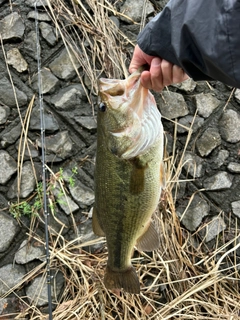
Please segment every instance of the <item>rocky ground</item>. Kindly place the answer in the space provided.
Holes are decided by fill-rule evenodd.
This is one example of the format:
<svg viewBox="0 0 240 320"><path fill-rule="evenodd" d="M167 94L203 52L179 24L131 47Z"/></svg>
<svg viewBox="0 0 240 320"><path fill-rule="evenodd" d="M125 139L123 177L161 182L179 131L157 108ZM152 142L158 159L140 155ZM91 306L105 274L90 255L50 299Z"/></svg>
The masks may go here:
<svg viewBox="0 0 240 320"><path fill-rule="evenodd" d="M30 223L29 216L36 213L40 216L35 223L33 232L43 236L44 232L43 216L40 203L41 185L41 152L40 123L38 90L35 19L36 15L33 0L11 2L0 0L0 33L1 37L0 64L0 213L0 295L4 297L8 290L18 284L25 275L34 267L43 263L45 253L44 244L34 241L28 242ZM240 206L240 91L218 82L196 82L189 80L184 83L166 88L163 93L155 95L162 116L167 142L167 150L169 154L175 153L176 165L182 162L182 172L176 184L176 204L176 210L183 227L193 233L201 228L201 237L211 249L215 246L217 236L224 230L239 228ZM95 115L97 96L91 93L89 84L78 61L73 62L86 82L81 84L73 64L60 36L56 34L52 20L49 15L47 1L45 9L39 0L38 5L39 14L38 18L42 65L42 89L45 112L46 152L46 160L49 168L48 177L48 186L51 201L57 204L52 207L58 220L65 224L62 233L69 241L78 235L83 241L92 237L90 210L94 202L93 181L94 161L96 146L96 120ZM127 0L117 4L117 9L137 22L141 21L143 1L133 1L131 6ZM117 27L135 42L140 27L131 23L123 17L111 16ZM39 285L40 276L28 281L21 289L20 295L26 295L33 304L31 298ZM149 1L146 10L149 19L168 1ZM52 235L59 232L61 225L52 217L50 221ZM0 300L0 315L4 310L5 303L16 299L11 295ZM61 291L64 281L62 273L57 273L57 292ZM38 306L46 305L46 292L42 291ZM127 65L133 48L128 46ZM90 94L92 105L88 102ZM21 180L17 179L21 171ZM240 252L236 253L240 260ZM67 192L66 199L63 190Z"/></svg>

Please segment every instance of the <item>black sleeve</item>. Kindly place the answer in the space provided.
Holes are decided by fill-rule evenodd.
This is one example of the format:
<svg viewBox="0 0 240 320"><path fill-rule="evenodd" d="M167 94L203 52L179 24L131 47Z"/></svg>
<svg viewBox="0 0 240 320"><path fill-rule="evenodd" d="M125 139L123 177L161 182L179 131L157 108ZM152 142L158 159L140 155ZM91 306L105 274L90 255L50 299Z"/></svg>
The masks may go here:
<svg viewBox="0 0 240 320"><path fill-rule="evenodd" d="M240 0L170 0L162 12L152 19L138 36L138 46L147 54L160 57L182 67L189 76L196 80L209 80L213 79L221 81L231 86L240 88Z"/></svg>

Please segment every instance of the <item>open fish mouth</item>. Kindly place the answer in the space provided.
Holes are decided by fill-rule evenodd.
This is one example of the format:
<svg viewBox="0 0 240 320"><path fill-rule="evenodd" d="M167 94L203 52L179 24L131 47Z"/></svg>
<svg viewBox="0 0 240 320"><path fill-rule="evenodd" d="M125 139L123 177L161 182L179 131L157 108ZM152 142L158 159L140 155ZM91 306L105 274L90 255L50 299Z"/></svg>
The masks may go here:
<svg viewBox="0 0 240 320"><path fill-rule="evenodd" d="M115 140L112 150L120 150L118 156L124 159L130 159L145 153L155 143L157 139L162 137L163 133L163 129L161 123L161 115L156 106L155 99L148 89L144 88L141 84L140 78L141 72L137 71L124 80L108 79L101 78L99 81L100 96L112 113L112 117L114 117L116 125L112 126L107 129L112 138L111 143ZM121 146L118 149L117 145Z"/></svg>

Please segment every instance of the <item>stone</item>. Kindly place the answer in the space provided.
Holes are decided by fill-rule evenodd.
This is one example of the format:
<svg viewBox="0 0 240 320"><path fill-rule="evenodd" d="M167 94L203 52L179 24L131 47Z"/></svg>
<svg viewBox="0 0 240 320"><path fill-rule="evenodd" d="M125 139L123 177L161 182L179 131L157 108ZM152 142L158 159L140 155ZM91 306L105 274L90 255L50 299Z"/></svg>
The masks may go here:
<svg viewBox="0 0 240 320"><path fill-rule="evenodd" d="M205 93L207 94L201 93L195 96L195 98L196 106L198 111L198 115L199 115L205 118L209 117L212 112L219 106L220 102L219 100L210 93Z"/></svg>
<svg viewBox="0 0 240 320"><path fill-rule="evenodd" d="M120 12L130 18L131 20L128 19L121 15L120 14L120 19L126 22L132 23L132 20L136 22L140 22L142 17L143 11L146 16L146 17L152 14L154 14L154 8L150 2L151 1L137 0L139 1L126 0L122 6L121 7Z"/></svg>
<svg viewBox="0 0 240 320"><path fill-rule="evenodd" d="M43 306L48 304L48 290L45 276L37 276L27 288L26 290L26 294L32 306L33 305L34 305L38 307ZM63 274L59 271L50 270L52 271L53 278L51 288L51 293L53 305L57 303L56 299L57 299L61 291L64 284L64 278Z"/></svg>
<svg viewBox="0 0 240 320"><path fill-rule="evenodd" d="M220 133L223 139L228 142L233 143L235 143L240 141L240 132L239 127L240 129L240 114L234 110L232 109L227 109L223 114L219 122Z"/></svg>
<svg viewBox="0 0 240 320"><path fill-rule="evenodd" d="M2 40L9 40L22 39L24 34L25 28L25 26L20 15L16 12L12 12L12 13L8 15L1 20L0 21L0 32Z"/></svg>
<svg viewBox="0 0 240 320"><path fill-rule="evenodd" d="M15 86L13 91L11 82L7 79L8 78L4 76L0 78L0 102L10 107L15 107L17 106L14 94L14 90L15 91L18 103L18 104L20 107L26 105L27 103L27 97L25 93L20 90Z"/></svg>
<svg viewBox="0 0 240 320"><path fill-rule="evenodd" d="M52 209L49 208L48 227L49 233L52 235L58 236L59 234L64 235L69 231L70 225L68 219L68 218L65 213L60 211L56 205L51 208ZM39 217L39 221L45 226L45 218Z"/></svg>
<svg viewBox="0 0 240 320"><path fill-rule="evenodd" d="M50 70L45 68L44 67L41 71L42 88L42 94L51 93L53 93L60 84L60 82L58 78L54 76ZM34 91L38 93L39 92L38 75L39 74L35 74L32 79L32 87L34 90Z"/></svg>
<svg viewBox="0 0 240 320"><path fill-rule="evenodd" d="M73 201L71 197L69 197L66 193L64 194L61 188L58 184L55 184L54 188L52 190L53 195L55 196L55 200L57 203L65 213L65 214L69 215L79 210L79 206Z"/></svg>
<svg viewBox="0 0 240 320"><path fill-rule="evenodd" d="M46 13L37 12L39 13L37 15L36 11L30 11L27 16L28 19L33 19L35 22L36 17L38 19L36 20L42 21L46 21L50 22L51 21L51 17Z"/></svg>
<svg viewBox="0 0 240 320"><path fill-rule="evenodd" d="M41 32L42 36L47 42L49 44L52 46L54 46L56 44L57 40L56 33L56 29L55 29L47 23L43 22L42 21L39 25L39 28Z"/></svg>
<svg viewBox="0 0 240 320"><path fill-rule="evenodd" d="M236 201L235 201L231 203L231 206L233 214L237 216L239 219L240 217L240 200Z"/></svg>
<svg viewBox="0 0 240 320"><path fill-rule="evenodd" d="M27 0L25 1L26 5L27 5L31 7L36 7L34 6L40 7L45 6L43 7L48 6L48 0Z"/></svg>
<svg viewBox="0 0 240 320"><path fill-rule="evenodd" d="M41 47L37 40L37 36L35 31L30 31L27 35L25 40L24 43L24 48L27 54L31 57L36 60L38 59L37 44L38 42L39 51L41 51Z"/></svg>
<svg viewBox="0 0 240 320"><path fill-rule="evenodd" d="M19 230L19 228L15 220L11 216L4 213L5 212L0 212L0 231L1 229L0 236L0 252L3 252L8 249L17 233Z"/></svg>
<svg viewBox="0 0 240 320"><path fill-rule="evenodd" d="M44 114L44 122L45 132L49 133L53 133L58 130L59 130L59 125L56 119L53 114L54 113L49 113L45 111ZM40 114L39 108L33 108L30 120L29 128L30 130L34 130L41 131L41 127Z"/></svg>
<svg viewBox="0 0 240 320"><path fill-rule="evenodd" d="M236 89L234 93L234 96L237 102L240 103L240 89Z"/></svg>
<svg viewBox="0 0 240 320"><path fill-rule="evenodd" d="M208 203L203 199L200 196L196 195L193 199L189 206L186 202L186 206L187 208L185 212L185 206L177 209L178 215L180 210L180 219L184 226L190 231L195 231L200 225L204 217L208 215L210 211L210 207Z"/></svg>
<svg viewBox="0 0 240 320"><path fill-rule="evenodd" d="M224 221L221 217L214 217L211 222L206 225L202 232L203 232L205 241L206 243L212 240L217 236L223 231L226 229L226 225Z"/></svg>
<svg viewBox="0 0 240 320"><path fill-rule="evenodd" d="M81 127L82 127L88 130L93 131L91 130L96 130L97 128L97 124L96 117L92 116L79 116L75 117L76 124L77 123L81 125Z"/></svg>
<svg viewBox="0 0 240 320"><path fill-rule="evenodd" d="M82 184L79 180L75 179L75 183L74 186L69 185L69 190L74 200L79 204L82 209L86 208L94 203L95 198L93 190Z"/></svg>
<svg viewBox="0 0 240 320"><path fill-rule="evenodd" d="M92 229L92 219L87 219L89 220L85 220L84 223L80 223L79 226L79 228L80 240L83 245L82 249L92 253L93 253L100 249L102 249L103 245L103 241L99 241L99 238L100 237L95 235ZM98 242L97 240L94 244L93 240L95 240L98 239Z"/></svg>
<svg viewBox="0 0 240 320"><path fill-rule="evenodd" d="M233 173L240 173L240 163L236 162L230 162L227 167L228 170Z"/></svg>
<svg viewBox="0 0 240 320"><path fill-rule="evenodd" d="M28 146L21 143L21 152L19 149L20 143L20 139L15 143L15 147L16 151L20 152L20 154L24 156L24 160L26 160L30 158L35 158L39 156L39 152L34 144L32 143L28 140Z"/></svg>
<svg viewBox="0 0 240 320"><path fill-rule="evenodd" d="M10 114L10 108L7 106L6 105L2 106L0 104L0 125L6 123L7 119Z"/></svg>
<svg viewBox="0 0 240 320"><path fill-rule="evenodd" d="M196 132L203 124L204 123L204 119L202 117L196 116L187 115L187 116L180 118L178 122L178 126L177 129L178 133L183 133L188 132L191 126L192 132Z"/></svg>
<svg viewBox="0 0 240 320"><path fill-rule="evenodd" d="M40 259L41 260L45 255L45 250L44 246L35 240L29 243L28 240L24 240L21 244L19 248L15 254L15 262L19 264L25 264L36 259Z"/></svg>
<svg viewBox="0 0 240 320"><path fill-rule="evenodd" d="M197 84L192 78L190 78L186 80L181 83L174 84L170 85L186 93L190 93L193 92Z"/></svg>
<svg viewBox="0 0 240 320"><path fill-rule="evenodd" d="M162 116L167 118L169 119L173 119L177 118L182 117L188 114L189 112L187 105L182 95L178 93L164 91L161 94L162 99L159 99L159 106Z"/></svg>
<svg viewBox="0 0 240 320"><path fill-rule="evenodd" d="M21 172L21 174L20 193L18 190L18 178L16 178L14 182L10 188L7 194L10 199L17 197L18 193L20 198L27 198L34 190L36 186L36 181L34 173L31 162L28 162L28 161L23 164Z"/></svg>
<svg viewBox="0 0 240 320"><path fill-rule="evenodd" d="M19 283L21 282L25 274L25 269L23 266L15 264L13 266L11 263L0 268L0 297L1 296L5 294L11 289ZM1 280L2 278L3 280L2 282Z"/></svg>
<svg viewBox="0 0 240 320"><path fill-rule="evenodd" d="M16 142L16 140L20 137L21 131L22 128L20 123L16 124L15 125L15 126L10 128L10 131L9 128L7 128L4 131L1 136L1 145L2 147L6 147Z"/></svg>
<svg viewBox="0 0 240 320"><path fill-rule="evenodd" d="M217 129L218 128L207 128L197 141L196 144L197 149L199 153L202 157L208 156L215 148L221 144L221 137Z"/></svg>
<svg viewBox="0 0 240 320"><path fill-rule="evenodd" d="M198 178L202 176L203 174L203 167L202 162L203 164L203 159L191 152L185 152L183 160L184 166L183 164L185 171L186 169L187 175L188 173L194 178Z"/></svg>
<svg viewBox="0 0 240 320"><path fill-rule="evenodd" d="M221 171L219 172L208 178L207 178L203 181L203 185L206 190L214 191L215 190L221 190L228 189L231 187L232 183L232 176L231 176L226 172Z"/></svg>
<svg viewBox="0 0 240 320"><path fill-rule="evenodd" d="M53 161L60 161L65 159L71 156L73 151L73 143L69 135L68 131L62 131L54 135L48 136L45 139L46 159L48 162ZM37 139L37 145L42 148L41 141Z"/></svg>
<svg viewBox="0 0 240 320"><path fill-rule="evenodd" d="M80 65L80 64L75 56L70 50L69 54L67 50L68 49L64 48L57 58L54 59L49 65L49 67L55 76L61 79L69 80L70 79L74 76L76 75L76 69L79 69ZM71 59L69 55L70 53L71 55Z"/></svg>
<svg viewBox="0 0 240 320"><path fill-rule="evenodd" d="M86 101L86 94L81 84L73 84L75 85L70 85L62 89L56 94L51 98L51 102L55 107L58 110L62 110L67 111L72 110L76 108L81 108L81 106L82 100Z"/></svg>
<svg viewBox="0 0 240 320"><path fill-rule="evenodd" d="M26 61L23 57L19 50L17 48L13 48L7 52L7 60L6 60L9 65L13 66L13 68L17 70L17 71L21 73L27 70L28 69L28 65Z"/></svg>
<svg viewBox="0 0 240 320"><path fill-rule="evenodd" d="M214 164L215 164L217 168L221 167L229 156L229 151L225 150L220 150L217 157L214 160Z"/></svg>
<svg viewBox="0 0 240 320"><path fill-rule="evenodd" d="M12 176L17 170L17 163L14 158L13 158L9 155L7 151L1 150L0 151L0 184L5 184L9 181Z"/></svg>

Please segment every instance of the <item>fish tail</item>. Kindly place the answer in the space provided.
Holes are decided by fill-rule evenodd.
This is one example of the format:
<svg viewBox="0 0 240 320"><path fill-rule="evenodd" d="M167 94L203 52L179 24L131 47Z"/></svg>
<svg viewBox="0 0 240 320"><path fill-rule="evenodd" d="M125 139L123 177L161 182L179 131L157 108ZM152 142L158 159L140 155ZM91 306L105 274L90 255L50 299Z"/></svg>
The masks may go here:
<svg viewBox="0 0 240 320"><path fill-rule="evenodd" d="M132 266L127 269L123 271L116 271L112 270L109 266L107 266L105 275L104 280L105 287L108 289L119 289L123 288L126 292L138 294L140 293L140 285L138 277L135 270Z"/></svg>

